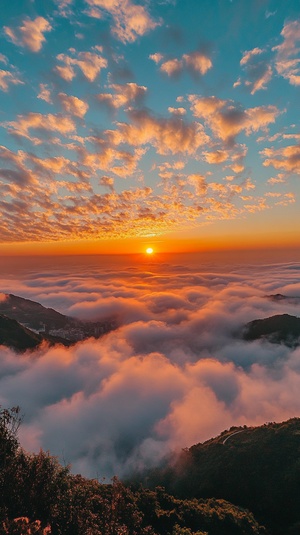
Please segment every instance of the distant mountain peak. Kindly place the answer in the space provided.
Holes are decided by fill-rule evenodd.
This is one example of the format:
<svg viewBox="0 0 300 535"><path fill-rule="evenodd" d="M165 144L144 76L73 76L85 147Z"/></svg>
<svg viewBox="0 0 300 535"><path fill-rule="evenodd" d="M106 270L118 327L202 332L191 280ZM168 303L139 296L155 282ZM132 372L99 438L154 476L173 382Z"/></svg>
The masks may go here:
<svg viewBox="0 0 300 535"><path fill-rule="evenodd" d="M47 308L39 303L10 293L11 294L1 294L2 298L0 301L0 313L9 318L18 322L24 328L40 336L44 339L51 343L61 343L68 345L92 337L98 338L116 328L117 324L116 318L109 318L99 321L82 321L76 318L70 317L60 313L52 308Z"/></svg>
<svg viewBox="0 0 300 535"><path fill-rule="evenodd" d="M248 341L251 341L259 339L266 339L270 342L275 343L283 343L288 346L294 347L300 344L300 318L298 317L287 314L281 314L265 318L253 320L246 325L243 332L243 338Z"/></svg>

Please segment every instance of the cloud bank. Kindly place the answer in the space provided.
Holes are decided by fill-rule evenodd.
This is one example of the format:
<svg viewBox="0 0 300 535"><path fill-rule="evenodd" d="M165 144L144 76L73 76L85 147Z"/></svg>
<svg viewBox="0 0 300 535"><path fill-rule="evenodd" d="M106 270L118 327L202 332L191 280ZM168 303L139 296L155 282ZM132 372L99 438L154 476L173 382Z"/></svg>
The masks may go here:
<svg viewBox="0 0 300 535"><path fill-rule="evenodd" d="M299 315L299 300L274 301L265 296L279 292L294 297L300 296L298 277L300 264L226 267L201 266L183 263L177 265L159 264L148 265L98 266L94 264L80 269L73 265L71 272L58 266L55 271L31 272L17 280L2 278L1 292L13 292L80 318L99 319L114 315L120 322L119 329L98 340L90 339L69 348L44 346L32 354L18 355L1 346L0 402L2 406L20 405L24 414L20 435L23 446L29 450L48 449L62 460L71 463L73 471L92 477L110 477L115 474L122 476L134 469L155 464L167 453L207 439L232 425L255 425L299 415L300 350L258 341L250 343L239 339L240 330L247 321L280 313Z"/></svg>

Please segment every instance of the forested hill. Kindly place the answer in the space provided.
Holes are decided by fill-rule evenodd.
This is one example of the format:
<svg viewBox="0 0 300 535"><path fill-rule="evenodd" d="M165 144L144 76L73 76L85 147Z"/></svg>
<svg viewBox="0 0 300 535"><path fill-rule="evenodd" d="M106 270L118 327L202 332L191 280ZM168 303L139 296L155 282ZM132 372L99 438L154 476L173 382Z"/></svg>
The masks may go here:
<svg viewBox="0 0 300 535"><path fill-rule="evenodd" d="M180 498L207 498L212 497L225 499L239 506L249 509L261 523L265 525L272 535L295 535L300 533L300 418L294 418L284 423L271 423L259 427L249 428L245 427L233 428L206 442L195 445L183 451L178 459L163 468L153 470L143 477L149 486L163 485L167 491Z"/></svg>
<svg viewBox="0 0 300 535"><path fill-rule="evenodd" d="M57 460L48 453L30 454L23 451L19 446L16 434L19 421L19 409L6 410L0 408L0 535L176 535L266 535L265 528L258 523L250 512L221 499L193 500L178 499L170 495L162 488L152 490L140 488L134 491L117 480L109 484L101 484L96 479L91 480L70 473L69 469L60 465Z"/></svg>
<svg viewBox="0 0 300 535"><path fill-rule="evenodd" d="M110 484L104 484L73 474L48 453L30 454L23 451L18 442L16 433L19 422L19 410L0 409L0 535L89 535L300 535L300 419L295 418L280 424L270 423L256 428L234 427L212 439L184 450L178 458L166 466L147 473L126 484L115 480Z"/></svg>

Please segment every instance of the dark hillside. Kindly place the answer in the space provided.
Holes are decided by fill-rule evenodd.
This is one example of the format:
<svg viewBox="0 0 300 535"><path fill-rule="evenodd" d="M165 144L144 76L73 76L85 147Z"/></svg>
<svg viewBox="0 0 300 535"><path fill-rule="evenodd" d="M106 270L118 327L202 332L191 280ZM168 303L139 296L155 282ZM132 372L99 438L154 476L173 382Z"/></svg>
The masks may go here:
<svg viewBox="0 0 300 535"><path fill-rule="evenodd" d="M58 329L64 327L68 321L67 316L61 314L53 309L44 307L40 303L11 294L7 294L6 298L0 302L0 313L5 315L12 319L16 320L20 323L24 323L33 328L39 329L43 323L49 326L49 327Z"/></svg>
<svg viewBox="0 0 300 535"><path fill-rule="evenodd" d="M251 513L223 500L183 500L175 498L160 488L153 491L145 489L131 490L116 479L110 484L100 484L96 479L90 480L82 477L72 475L67 467L62 467L54 457L42 451L34 455L21 451L16 438L16 431L20 422L19 415L19 408L4 410L0 408L0 535L44 535L48 534L57 535L266 535L265 528L259 525Z"/></svg>
<svg viewBox="0 0 300 535"><path fill-rule="evenodd" d="M39 335L33 332L19 324L16 320L12 319L0 314L0 345L4 345L20 352L35 348L42 342L43 338Z"/></svg>
<svg viewBox="0 0 300 535"><path fill-rule="evenodd" d="M282 314L262 319L258 319L250 322L246 326L243 334L243 338L248 341L265 338L272 343L283 343L291 347L296 346L300 344L300 318L286 314Z"/></svg>
<svg viewBox="0 0 300 535"><path fill-rule="evenodd" d="M0 313L20 323L26 328L34 330L45 338L51 343L62 343L65 345L70 345L79 341L92 337L98 338L104 334L109 332L117 327L117 319L112 317L99 321L84 321L64 315L51 308L47 308L37 302L10 294L5 294L3 299L0 302Z"/></svg>
<svg viewBox="0 0 300 535"><path fill-rule="evenodd" d="M280 424L271 423L257 428L234 428L207 442L198 444L182 452L180 458L171 466L147 473L147 485L164 485L168 491L181 498L221 498L252 511L257 519L269 528L271 533L275 535L300 533L300 419L295 418Z"/></svg>

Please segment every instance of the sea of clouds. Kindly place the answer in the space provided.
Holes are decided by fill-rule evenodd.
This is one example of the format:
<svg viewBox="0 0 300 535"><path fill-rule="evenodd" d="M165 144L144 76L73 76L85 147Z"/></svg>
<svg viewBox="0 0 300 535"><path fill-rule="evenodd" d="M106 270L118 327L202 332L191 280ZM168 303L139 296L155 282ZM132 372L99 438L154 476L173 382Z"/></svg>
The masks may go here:
<svg viewBox="0 0 300 535"><path fill-rule="evenodd" d="M300 316L300 292L300 263L220 265L203 264L188 255L179 262L141 261L128 259L107 261L98 257L81 260L64 259L48 265L46 260L2 274L0 281L0 295L10 293L34 300L66 314L89 320L99 320L114 316L119 322L119 328L97 340L91 338L68 348L43 346L35 352L22 355L0 345L0 406L7 407L20 405L24 418L19 432L21 443L27 451L48 450L65 463L71 463L73 472L100 479L126 475L135 469L155 465L168 453L210 438L233 425L259 425L268 421L281 421L300 414L300 347L293 349L263 341L246 342L240 337L243 326L251 320L284 313ZM276 302L266 296L281 293L291 298Z"/></svg>

